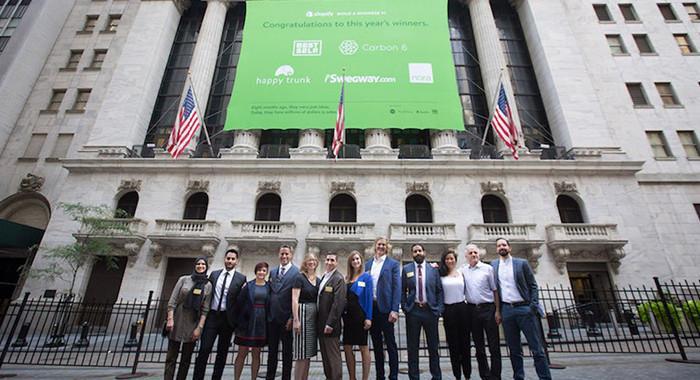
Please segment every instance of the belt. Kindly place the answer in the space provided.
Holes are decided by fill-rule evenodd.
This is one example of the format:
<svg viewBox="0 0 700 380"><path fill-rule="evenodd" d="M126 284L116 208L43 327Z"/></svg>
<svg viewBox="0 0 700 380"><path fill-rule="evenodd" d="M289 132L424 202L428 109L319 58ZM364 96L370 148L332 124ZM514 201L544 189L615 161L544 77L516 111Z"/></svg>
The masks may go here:
<svg viewBox="0 0 700 380"><path fill-rule="evenodd" d="M483 303L476 304L472 303L466 303L470 306L473 306L479 308L477 307L490 306L495 304L492 302L485 302Z"/></svg>
<svg viewBox="0 0 700 380"><path fill-rule="evenodd" d="M521 301L523 302L508 303L510 302L502 302L502 304L505 304L513 307L526 306L530 305L530 303L526 301Z"/></svg>
<svg viewBox="0 0 700 380"><path fill-rule="evenodd" d="M414 305L415 306L419 308L426 308L430 306L426 303L423 303L415 302Z"/></svg>

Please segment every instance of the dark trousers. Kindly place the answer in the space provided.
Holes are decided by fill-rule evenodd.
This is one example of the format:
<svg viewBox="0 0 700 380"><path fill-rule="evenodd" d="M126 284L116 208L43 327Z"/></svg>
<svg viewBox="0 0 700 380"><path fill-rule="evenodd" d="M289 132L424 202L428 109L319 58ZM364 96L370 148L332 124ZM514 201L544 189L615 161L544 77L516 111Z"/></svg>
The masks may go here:
<svg viewBox="0 0 700 380"><path fill-rule="evenodd" d="M461 302L453 304L445 304L443 315L443 325L449 351L451 366L454 378L459 380L463 374L466 379L470 378L471 371L470 354L470 344L469 340L471 325L470 321L471 317L466 303Z"/></svg>
<svg viewBox="0 0 700 380"><path fill-rule="evenodd" d="M204 331L202 332L200 349L195 362L194 380L200 380L204 379L207 363L215 341L218 337L216 358L212 378L216 380L221 379L234 329L228 323L225 312L214 311L210 311L207 316Z"/></svg>
<svg viewBox="0 0 700 380"><path fill-rule="evenodd" d="M503 304L502 309L503 325L507 343L510 351L510 359L514 374L514 379L519 380L524 379L523 355L520 335L522 331L525 336L530 350L534 359L536 371L540 380L551 380L551 376L548 364L541 341L541 335L536 314L528 305L518 306L512 306L507 304Z"/></svg>
<svg viewBox="0 0 700 380"><path fill-rule="evenodd" d="M389 364L389 380L396 380L398 377L398 350L394 333L394 324L388 321L389 313L379 313L376 301L373 303L373 310L372 325L370 331L373 347L375 361L376 377L377 380L385 380L384 357L384 344L386 344L386 350L388 354Z"/></svg>
<svg viewBox="0 0 700 380"><path fill-rule="evenodd" d="M501 358L499 334L498 326L495 319L495 304L485 304L477 305L469 304L471 320L471 332L474 342L480 377L485 380L500 380L501 376ZM486 339L488 342L489 353L491 359L490 368L487 360L484 336L484 331L486 334Z"/></svg>
<svg viewBox="0 0 700 380"><path fill-rule="evenodd" d="M268 344L268 354L266 378L268 380L275 380L278 361L279 346L280 340L282 343L282 361L283 365L282 370L282 380L290 380L292 367L292 331L287 331L286 326L286 322L282 323L276 322L271 322L267 324Z"/></svg>
<svg viewBox="0 0 700 380"><path fill-rule="evenodd" d="M409 379L416 380L420 378L418 353L420 342L420 333L422 328L425 332L429 357L429 366L432 380L441 380L441 373L438 350L439 346L438 323L438 318L429 307L420 308L416 306L406 316L407 347L408 355L408 365Z"/></svg>
<svg viewBox="0 0 700 380"><path fill-rule="evenodd" d="M182 345L182 353L179 368L177 372L177 380L185 380L187 377L190 365L192 354L195 346L195 342L181 342L168 339L168 350L166 356L164 374L164 380L170 380L174 379L176 364L181 345Z"/></svg>

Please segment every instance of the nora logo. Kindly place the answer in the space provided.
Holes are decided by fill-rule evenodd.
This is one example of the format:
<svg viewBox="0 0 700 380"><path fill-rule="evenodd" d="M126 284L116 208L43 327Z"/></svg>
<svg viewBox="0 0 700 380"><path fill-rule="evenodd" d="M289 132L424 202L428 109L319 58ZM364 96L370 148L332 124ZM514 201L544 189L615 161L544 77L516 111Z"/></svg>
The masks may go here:
<svg viewBox="0 0 700 380"><path fill-rule="evenodd" d="M283 66L278 67L275 72L275 77L284 76L288 77L293 75L295 71L294 70L292 66L288 65L281 65Z"/></svg>

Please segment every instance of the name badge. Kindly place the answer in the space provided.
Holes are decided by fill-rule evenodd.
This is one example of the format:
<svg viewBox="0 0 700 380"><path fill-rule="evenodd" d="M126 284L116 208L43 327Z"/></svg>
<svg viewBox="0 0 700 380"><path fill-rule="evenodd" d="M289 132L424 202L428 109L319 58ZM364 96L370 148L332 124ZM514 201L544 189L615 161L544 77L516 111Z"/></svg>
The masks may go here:
<svg viewBox="0 0 700 380"><path fill-rule="evenodd" d="M363 281L358 281L358 287L364 287L362 288L366 287L366 283Z"/></svg>
<svg viewBox="0 0 700 380"><path fill-rule="evenodd" d="M333 287L331 286L326 286L324 289L325 292L332 293L333 291Z"/></svg>
<svg viewBox="0 0 700 380"><path fill-rule="evenodd" d="M191 292L195 295L201 295L202 291L201 289L195 289Z"/></svg>
<svg viewBox="0 0 700 380"><path fill-rule="evenodd" d="M406 274L407 278L410 278L414 276L414 272L407 272Z"/></svg>

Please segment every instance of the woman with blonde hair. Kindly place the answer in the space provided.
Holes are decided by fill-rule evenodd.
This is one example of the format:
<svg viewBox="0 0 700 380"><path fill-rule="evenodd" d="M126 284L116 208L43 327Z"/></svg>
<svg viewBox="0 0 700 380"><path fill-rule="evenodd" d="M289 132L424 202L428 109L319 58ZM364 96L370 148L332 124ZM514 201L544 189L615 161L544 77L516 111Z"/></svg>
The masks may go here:
<svg viewBox="0 0 700 380"><path fill-rule="evenodd" d="M301 265L299 273L295 279L292 288L293 342L293 360L295 360L295 365L294 376L296 380L307 379L309 370L310 358L316 356L318 349L316 329L317 303L319 280L316 275L316 271L319 263L317 256L312 253L307 253Z"/></svg>
<svg viewBox="0 0 700 380"><path fill-rule="evenodd" d="M347 261L347 275L346 279L347 287L347 298L346 307L343 317L343 342L347 368L351 380L356 380L356 366L353 345L359 346L362 363L362 380L368 380L371 362L368 344L368 333L372 323L373 284L371 274L365 271L364 259L359 251L354 250L350 254Z"/></svg>

